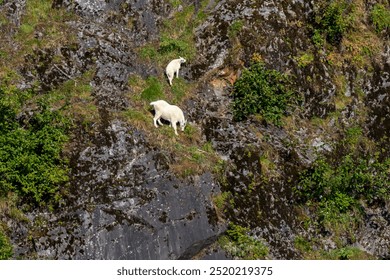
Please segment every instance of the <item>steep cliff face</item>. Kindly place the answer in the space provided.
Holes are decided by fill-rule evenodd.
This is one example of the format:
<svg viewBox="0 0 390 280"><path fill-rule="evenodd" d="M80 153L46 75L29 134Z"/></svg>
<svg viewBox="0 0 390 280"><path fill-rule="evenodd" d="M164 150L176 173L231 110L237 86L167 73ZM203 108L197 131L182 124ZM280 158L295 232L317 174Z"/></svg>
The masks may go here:
<svg viewBox="0 0 390 280"><path fill-rule="evenodd" d="M15 61L10 64L19 77L14 86L22 89L32 88L41 95L67 90L64 84L70 83L75 87L86 80L91 92L86 97L69 93L70 115L73 120L71 139L63 150L71 168L69 183L62 188L63 198L60 206L51 211L39 209L27 211L25 219L17 220L8 213L1 213L1 222L13 244L15 258L94 259L126 259L233 258L238 256L219 238L234 225L244 226L251 241L263 243L269 250L262 257L278 259L327 258L326 253L348 248L357 248L364 258L389 258L389 199L364 200L355 214L358 220L343 225L340 221L321 224L325 216L316 212L316 205L303 202L297 194L304 170L314 169L321 154L340 162L350 149L369 158L378 152L383 163L389 156L389 101L390 72L388 28L380 33L376 33L369 16L372 7L382 1L360 1L353 10L356 19L354 29L339 42L316 45L313 38L318 24L318 4L305 1L239 1L233 0L211 1L120 1L57 1L50 2L51 11L62 11L60 35L55 41L47 27L36 26L33 32L33 48L25 50L19 35L29 8L24 1L2 1L0 11L5 20L1 28L8 31L4 36L7 52L15 54ZM239 122L234 120L231 94L234 83L253 61L261 61L268 67L290 76L294 90L302 98L285 112L282 125L278 127L255 116ZM190 122L185 132L176 139L167 128L153 129L147 94L179 103ZM180 72L185 78L175 79L172 89L168 86L163 73L167 61L178 54L188 57ZM368 43L356 38L361 29ZM8 57L1 55L1 65L4 70ZM351 130L360 132L352 141ZM20 114L26 116L30 110L24 108ZM352 231L344 225L355 227Z"/></svg>

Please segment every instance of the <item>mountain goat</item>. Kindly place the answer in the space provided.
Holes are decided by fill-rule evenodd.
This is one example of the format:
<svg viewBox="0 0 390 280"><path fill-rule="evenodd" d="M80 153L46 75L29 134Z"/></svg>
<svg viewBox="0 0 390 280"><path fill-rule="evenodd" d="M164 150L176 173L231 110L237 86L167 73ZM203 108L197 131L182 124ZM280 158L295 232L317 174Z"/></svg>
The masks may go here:
<svg viewBox="0 0 390 280"><path fill-rule="evenodd" d="M174 77L174 76L176 72L176 76L178 79L179 74L179 70L181 66L181 64L186 62L186 60L184 58L180 57L180 58L172 60L167 66L165 72L168 78L170 84L172 87L172 81Z"/></svg>
<svg viewBox="0 0 390 280"><path fill-rule="evenodd" d="M151 102L150 105L154 107L155 113L155 114L153 119L155 127L158 127L157 123L158 121L158 124L163 125L160 120L160 118L162 118L170 122L170 123L174 130L176 135L178 135L176 126L178 121L179 123L180 121L180 127L183 132L186 125L186 121L183 112L179 107L175 105L171 105L165 101L163 100L156 100L158 101Z"/></svg>

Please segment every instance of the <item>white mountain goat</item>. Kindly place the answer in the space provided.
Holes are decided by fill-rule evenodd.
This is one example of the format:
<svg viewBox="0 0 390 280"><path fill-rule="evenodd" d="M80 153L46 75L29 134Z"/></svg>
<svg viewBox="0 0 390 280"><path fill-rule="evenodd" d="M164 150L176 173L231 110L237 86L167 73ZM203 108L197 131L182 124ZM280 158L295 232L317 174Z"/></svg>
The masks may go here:
<svg viewBox="0 0 390 280"><path fill-rule="evenodd" d="M176 76L178 79L179 74L179 70L181 66L181 64L185 63L186 61L184 58L180 57L180 58L172 60L167 66L166 69L166 74L168 78L170 84L172 87L172 81L174 77L174 76L176 72Z"/></svg>
<svg viewBox="0 0 390 280"><path fill-rule="evenodd" d="M154 119L153 117L155 127L158 127L157 123L158 121L158 124L163 125L160 120L161 117L165 120L169 121L174 130L176 135L178 135L176 126L178 121L179 123L180 121L180 127L183 132L186 125L186 121L183 112L179 107L175 105L171 105L165 101L163 100L160 100L152 102L149 104L154 107L155 112Z"/></svg>

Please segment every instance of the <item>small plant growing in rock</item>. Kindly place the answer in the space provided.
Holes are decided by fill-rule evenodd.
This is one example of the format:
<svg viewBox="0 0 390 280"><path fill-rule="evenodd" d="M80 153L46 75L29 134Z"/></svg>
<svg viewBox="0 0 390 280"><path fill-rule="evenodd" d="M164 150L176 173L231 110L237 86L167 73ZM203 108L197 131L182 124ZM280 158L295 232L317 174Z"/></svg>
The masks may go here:
<svg viewBox="0 0 390 280"><path fill-rule="evenodd" d="M268 254L268 248L261 242L248 235L249 230L247 228L237 225L231 222L227 231L226 232L225 236L221 237L219 241L220 245L234 257L240 259L254 260L259 259L264 259Z"/></svg>
<svg viewBox="0 0 390 280"><path fill-rule="evenodd" d="M320 1L315 7L315 11L313 19L313 25L314 29L312 38L313 42L316 46L320 46L326 41L332 45L338 45L341 41L343 36L347 30L351 27L353 19L353 13L354 5L351 1L343 0L333 0L331 1Z"/></svg>
<svg viewBox="0 0 390 280"><path fill-rule="evenodd" d="M0 225L0 260L7 260L11 258L12 256L12 246L9 241L5 234L2 231Z"/></svg>
<svg viewBox="0 0 390 280"><path fill-rule="evenodd" d="M379 33L383 31L388 30L390 29L390 10L383 5L379 4L376 4L373 8L371 12L371 19L374 25L377 32Z"/></svg>
<svg viewBox="0 0 390 280"><path fill-rule="evenodd" d="M238 34L242 29L244 25L244 23L240 20L235 20L230 26L228 32L229 37L233 38L237 36Z"/></svg>

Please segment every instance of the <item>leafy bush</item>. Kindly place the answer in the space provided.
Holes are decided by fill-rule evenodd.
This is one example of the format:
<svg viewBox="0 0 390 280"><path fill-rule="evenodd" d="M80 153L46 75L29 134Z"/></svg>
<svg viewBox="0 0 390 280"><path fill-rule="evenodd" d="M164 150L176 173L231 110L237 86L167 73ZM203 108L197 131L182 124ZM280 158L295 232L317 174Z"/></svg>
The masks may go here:
<svg viewBox="0 0 390 280"><path fill-rule="evenodd" d="M294 188L295 192L302 201L309 205L317 205L319 218L322 225L337 225L343 227L347 224L354 224L349 213L354 211L359 208L359 201L364 200L371 201L389 198L390 192L389 186L390 180L388 172L390 167L390 160L380 162L375 159L354 158L350 153L332 164L323 158L318 159L311 168L301 173L298 186Z"/></svg>
<svg viewBox="0 0 390 280"><path fill-rule="evenodd" d="M265 120L274 124L279 125L281 124L281 117L284 115L288 105L292 103L294 92L289 89L287 76L286 76L275 70L269 70L265 68L264 64L260 62L256 62L247 69L244 70L241 77L235 82L232 94L233 100L233 111L235 120L239 121L244 119L253 114L261 114Z"/></svg>
<svg viewBox="0 0 390 280"><path fill-rule="evenodd" d="M299 201L309 207L315 216L309 219L307 224L322 232L332 232L332 238L339 248L346 246L355 240L355 232L362 222L364 211L362 204L366 202L370 203L387 201L390 196L390 179L389 175L390 165L390 160L380 162L378 159L368 159L356 157L352 153L338 158L333 162L324 158L320 158L307 170L301 173L299 179L297 186L293 189ZM325 258L350 258L349 253L348 254L340 250L340 256L322 256Z"/></svg>
<svg viewBox="0 0 390 280"><path fill-rule="evenodd" d="M345 32L351 27L353 14L352 12L354 7L352 2L347 0L333 0L331 1L319 2L314 16L314 24L313 22L314 29L312 38L314 43L318 46L322 45L324 41L320 37L324 37L329 44L335 45L339 44Z"/></svg>
<svg viewBox="0 0 390 280"><path fill-rule="evenodd" d="M267 256L268 252L268 248L261 242L248 235L248 229L244 227L230 223L225 235L219 241L223 249L227 251L234 257L242 259L252 260L259 259L263 259Z"/></svg>
<svg viewBox="0 0 390 280"><path fill-rule="evenodd" d="M390 13L389 9L386 9L386 7L380 4L376 4L373 8L371 12L371 19L374 25L377 32L379 33L387 29L390 29Z"/></svg>
<svg viewBox="0 0 390 280"><path fill-rule="evenodd" d="M68 122L64 119L58 111L52 111L44 100L39 100L37 110L32 114L27 116L28 119L18 121L17 111L19 103L14 100L16 95L22 95L25 93L16 91L10 92L3 88L0 88L0 109L2 113L0 120L0 196L4 197L9 193L16 193L23 203L33 206L50 205L55 203L59 198L58 191L60 186L68 180L68 168L66 162L61 156L62 146L67 140L66 132L69 126Z"/></svg>
<svg viewBox="0 0 390 280"><path fill-rule="evenodd" d="M354 158L350 155L347 155L338 162L332 165L322 158L317 160L312 168L302 173L299 184L299 194L307 200L315 201L319 202L329 200L335 201L341 211L347 210L351 204L349 197L357 199L364 198L371 200L381 198L385 195L390 195L390 190L388 187L390 184L390 179L388 175L388 171L390 167L390 160L383 162L371 159Z"/></svg>

